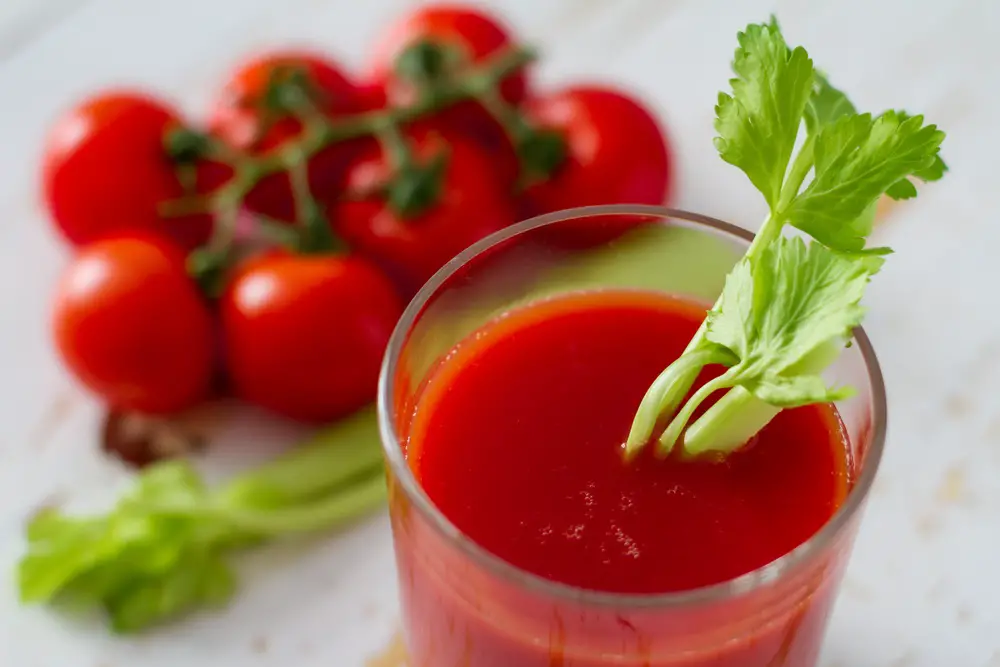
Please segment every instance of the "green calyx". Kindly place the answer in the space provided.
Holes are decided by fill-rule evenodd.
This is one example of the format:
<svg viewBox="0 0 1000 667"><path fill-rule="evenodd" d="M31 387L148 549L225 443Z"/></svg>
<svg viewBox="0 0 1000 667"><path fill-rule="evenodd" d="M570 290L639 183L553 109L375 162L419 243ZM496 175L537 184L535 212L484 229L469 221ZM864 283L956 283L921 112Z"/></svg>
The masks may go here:
<svg viewBox="0 0 1000 667"><path fill-rule="evenodd" d="M398 77L413 84L419 88L438 85L443 81L454 77L468 63L462 52L448 44L431 40L420 40L410 45L397 57L394 68Z"/></svg>
<svg viewBox="0 0 1000 667"><path fill-rule="evenodd" d="M449 156L446 150L441 150L423 163L411 163L396 172L382 190L388 206L400 217L404 219L417 217L434 206L440 197L449 161Z"/></svg>
<svg viewBox="0 0 1000 667"><path fill-rule="evenodd" d="M544 129L537 130L531 129L524 133L517 145L518 156L522 167L522 182L528 183L550 179L567 159L568 151L565 137L556 131Z"/></svg>
<svg viewBox="0 0 1000 667"><path fill-rule="evenodd" d="M206 247L193 250L187 258L187 270L205 295L213 299L218 298L224 290L226 273L229 265L229 258L227 253L215 251Z"/></svg>
<svg viewBox="0 0 1000 667"><path fill-rule="evenodd" d="M262 100L262 107L265 112L274 116L300 116L318 108L326 101L322 91L313 81L305 67L292 66L276 66L270 73Z"/></svg>
<svg viewBox="0 0 1000 667"><path fill-rule="evenodd" d="M164 149L168 157L174 162L180 164L193 163L210 155L212 143L208 136L185 127L179 126L170 129L164 136Z"/></svg>

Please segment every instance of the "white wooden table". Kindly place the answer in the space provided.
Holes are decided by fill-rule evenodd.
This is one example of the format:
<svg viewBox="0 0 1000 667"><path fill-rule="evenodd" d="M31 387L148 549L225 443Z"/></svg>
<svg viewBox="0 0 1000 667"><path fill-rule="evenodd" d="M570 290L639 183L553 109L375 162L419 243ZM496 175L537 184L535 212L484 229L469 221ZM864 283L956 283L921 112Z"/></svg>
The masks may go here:
<svg viewBox="0 0 1000 667"><path fill-rule="evenodd" d="M1000 166L1000 3L995 0L528 0L495 0L526 39L544 48L538 83L550 85L586 77L634 86L659 110L669 127L681 169L681 206L751 226L763 216L760 198L738 172L719 161L711 146L713 96L724 83L737 29L776 10L791 42L806 44L815 61L864 108L876 110L890 104L924 112L950 133L944 151L953 173L914 202L894 208L877 233L898 251L871 289L868 329L879 349L891 395L890 446L825 649L821 667L1000 667L1000 403L994 378L1000 371ZM44 130L57 112L80 96L107 84L136 83L176 98L192 115L203 111L215 87L238 58L263 47L304 43L321 47L357 67L378 27L412 3L395 0L4 0L0 10L0 319L0 667L321 666L360 667L387 644L396 626L394 576L387 522L382 516L319 544L266 551L246 561L244 592L227 612L191 620L134 641L111 637L94 621L67 620L44 610L18 608L9 572L20 551L23 518L50 497L88 498L126 480L126 473L95 450L99 408L62 373L50 347L46 322L49 296L65 256L37 204L37 167ZM214 460L217 467L241 464L240 441L265 439L282 429L256 416L231 427Z"/></svg>

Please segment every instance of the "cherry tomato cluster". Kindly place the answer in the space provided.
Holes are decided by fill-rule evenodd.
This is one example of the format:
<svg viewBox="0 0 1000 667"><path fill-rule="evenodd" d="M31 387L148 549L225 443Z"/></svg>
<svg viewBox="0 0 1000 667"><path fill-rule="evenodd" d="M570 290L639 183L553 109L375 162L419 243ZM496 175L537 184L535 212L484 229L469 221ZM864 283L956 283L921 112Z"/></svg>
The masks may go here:
<svg viewBox="0 0 1000 667"><path fill-rule="evenodd" d="M77 252L61 283L55 304L54 333L60 355L77 378L117 409L163 414L183 409L222 389L294 420L329 421L353 411L374 397L381 355L405 301L431 274L468 245L520 218L575 206L615 203L662 204L671 192L672 170L665 137L650 113L628 96L605 87L587 85L536 93L531 84L532 53L518 43L503 24L480 10L451 6L424 6L388 27L373 54L369 73L354 80L322 54L288 51L259 56L234 73L222 90L202 130L193 128L163 101L132 91L108 91L80 104L59 121L51 132L44 159L44 194L53 222Z"/></svg>

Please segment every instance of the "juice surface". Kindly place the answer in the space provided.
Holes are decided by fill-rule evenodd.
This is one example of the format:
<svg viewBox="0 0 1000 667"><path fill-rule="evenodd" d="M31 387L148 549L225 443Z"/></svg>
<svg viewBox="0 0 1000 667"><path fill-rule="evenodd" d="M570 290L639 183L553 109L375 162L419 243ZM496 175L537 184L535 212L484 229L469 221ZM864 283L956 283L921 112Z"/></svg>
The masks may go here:
<svg viewBox="0 0 1000 667"><path fill-rule="evenodd" d="M561 297L508 313L459 345L429 378L415 410L407 446L407 459L428 496L458 528L486 549L514 565L548 579L589 589L634 593L654 593L683 590L725 581L763 566L795 548L822 527L844 499L850 482L848 450L838 417L831 406L812 406L783 411L746 448L722 461L659 460L647 453L631 464L623 463L620 449L640 400L654 378L679 356L704 317L705 307L661 295L637 292L591 292Z"/></svg>

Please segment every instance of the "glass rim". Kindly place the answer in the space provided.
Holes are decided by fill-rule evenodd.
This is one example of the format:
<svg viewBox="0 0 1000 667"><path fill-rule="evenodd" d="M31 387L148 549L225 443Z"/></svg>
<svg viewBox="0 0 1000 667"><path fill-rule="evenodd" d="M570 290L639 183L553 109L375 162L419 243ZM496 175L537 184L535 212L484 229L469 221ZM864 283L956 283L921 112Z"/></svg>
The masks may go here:
<svg viewBox="0 0 1000 667"><path fill-rule="evenodd" d="M550 580L520 568L483 548L451 522L437 507L424 491L407 463L391 412L396 388L395 373L409 332L431 298L454 273L485 251L513 237L536 228L570 219L608 215L652 216L680 220L717 231L747 242L753 241L754 233L741 227L704 215L661 206L628 204L578 207L542 215L522 221L482 239L454 257L428 281L406 307L391 336L382 364L378 386L377 409L380 438L388 466L409 500L437 532L475 563L495 575L531 592L574 603L598 607L667 608L711 603L746 594L780 579L829 545L860 510L871 490L883 455L887 426L887 404L884 380L878 360L869 338L860 326L852 333L866 368L872 391L871 441L865 456L865 464L843 503L819 531L794 549L768 564L733 579L689 590L649 594L619 593L582 588Z"/></svg>

